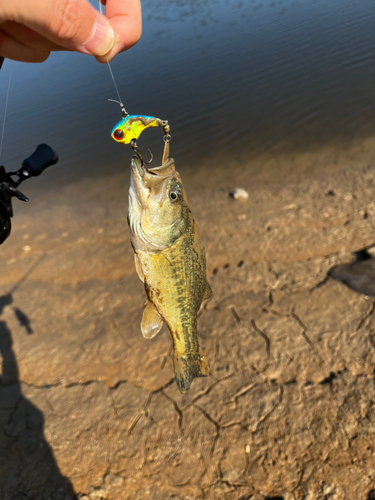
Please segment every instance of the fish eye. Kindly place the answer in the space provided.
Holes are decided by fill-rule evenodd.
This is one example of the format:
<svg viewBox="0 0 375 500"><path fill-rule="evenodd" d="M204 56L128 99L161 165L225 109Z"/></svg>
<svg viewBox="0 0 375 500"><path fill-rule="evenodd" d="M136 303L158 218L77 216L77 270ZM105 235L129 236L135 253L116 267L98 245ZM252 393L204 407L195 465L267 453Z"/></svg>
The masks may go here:
<svg viewBox="0 0 375 500"><path fill-rule="evenodd" d="M118 140L120 140L124 137L124 133L123 130L120 129L116 129L113 134L114 138Z"/></svg>
<svg viewBox="0 0 375 500"><path fill-rule="evenodd" d="M171 191L169 197L170 195L170 199L173 201L177 200L177 199L179 195L177 192L173 191Z"/></svg>

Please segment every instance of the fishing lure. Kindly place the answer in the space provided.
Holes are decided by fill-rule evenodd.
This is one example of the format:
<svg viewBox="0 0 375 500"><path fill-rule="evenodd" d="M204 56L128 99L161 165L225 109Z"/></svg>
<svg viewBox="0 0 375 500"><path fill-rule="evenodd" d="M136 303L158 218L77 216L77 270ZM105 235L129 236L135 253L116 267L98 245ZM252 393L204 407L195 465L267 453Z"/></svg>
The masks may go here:
<svg viewBox="0 0 375 500"><path fill-rule="evenodd" d="M138 148L136 142L142 132L147 128L163 126L165 146L162 163L163 164L168 160L169 152L169 143L171 139L170 133L170 127L168 121L160 119L156 117L144 115L129 115L126 111L122 102L110 100L113 102L117 102L120 104L122 111L122 117L121 121L117 123L111 132L111 136L116 142L124 144L131 144L133 150L141 161L145 163L141 156ZM152 161L152 153L151 156Z"/></svg>
<svg viewBox="0 0 375 500"><path fill-rule="evenodd" d="M112 138L116 141L120 143L126 144L130 144L132 140L136 140L145 129L152 127L164 126L168 123L157 118L149 116L137 115L127 115L114 127L111 133Z"/></svg>

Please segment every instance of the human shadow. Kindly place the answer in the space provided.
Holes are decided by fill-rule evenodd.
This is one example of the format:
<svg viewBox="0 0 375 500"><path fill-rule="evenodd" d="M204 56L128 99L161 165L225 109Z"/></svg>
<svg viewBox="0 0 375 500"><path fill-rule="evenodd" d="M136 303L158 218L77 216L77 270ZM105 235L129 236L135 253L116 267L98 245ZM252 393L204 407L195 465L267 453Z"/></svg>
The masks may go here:
<svg viewBox="0 0 375 500"><path fill-rule="evenodd" d="M13 300L11 293L0 297L0 359L2 366L0 380L0 500L73 500L77 499L70 481L60 473L51 448L44 436L44 420L43 413L22 394L17 361L13 348L12 336L7 324L1 318L5 307L12 304ZM33 332L29 318L18 308L14 308L14 313L21 326L25 328L25 333L30 336Z"/></svg>

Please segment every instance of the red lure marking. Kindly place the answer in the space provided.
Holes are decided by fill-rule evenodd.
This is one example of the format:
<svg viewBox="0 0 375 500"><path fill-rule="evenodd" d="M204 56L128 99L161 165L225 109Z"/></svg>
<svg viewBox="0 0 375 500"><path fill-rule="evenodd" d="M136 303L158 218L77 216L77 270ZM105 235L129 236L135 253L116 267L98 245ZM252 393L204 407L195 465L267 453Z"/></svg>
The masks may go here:
<svg viewBox="0 0 375 500"><path fill-rule="evenodd" d="M124 133L121 129L117 129L113 134L114 139L116 140L120 140L124 137Z"/></svg>

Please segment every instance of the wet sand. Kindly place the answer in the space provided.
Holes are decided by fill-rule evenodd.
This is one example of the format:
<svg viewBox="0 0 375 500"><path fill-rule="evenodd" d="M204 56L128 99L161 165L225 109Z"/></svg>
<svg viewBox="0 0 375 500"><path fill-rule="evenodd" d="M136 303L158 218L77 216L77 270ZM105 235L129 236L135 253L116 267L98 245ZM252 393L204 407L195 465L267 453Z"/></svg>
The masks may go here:
<svg viewBox="0 0 375 500"><path fill-rule="evenodd" d="M280 498L286 499L368 499L375 486L375 400L374 299L359 294L325 276L334 265L354 260L352 253L374 243L375 138L288 155L272 150L246 164L228 156L213 171L208 165L180 171L207 253L208 275L214 294L199 317L199 336L212 373L208 378L195 380L190 391L182 397L173 380L170 337L166 328L152 341L143 340L139 327L145 297L143 287L135 272L126 219L129 170L124 156L124 172L107 179L93 177L42 195L32 186L23 190L32 199L28 206L14 201L13 235L1 248L1 297L0 350L2 361L0 412L0 456L12 456L0 466L0 498L107 499L251 499ZM227 195L234 186L248 190L250 199L236 202Z"/></svg>

